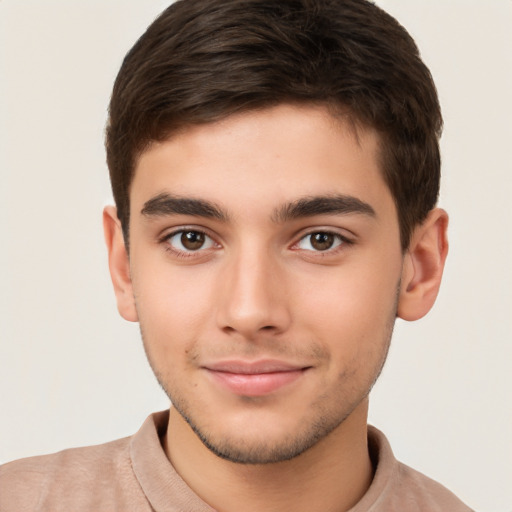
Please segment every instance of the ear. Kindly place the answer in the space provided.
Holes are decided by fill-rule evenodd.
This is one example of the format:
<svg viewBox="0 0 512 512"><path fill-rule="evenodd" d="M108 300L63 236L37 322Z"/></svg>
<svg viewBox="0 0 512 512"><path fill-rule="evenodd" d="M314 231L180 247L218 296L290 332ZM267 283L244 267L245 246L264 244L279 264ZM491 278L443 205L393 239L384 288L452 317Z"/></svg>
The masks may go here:
<svg viewBox="0 0 512 512"><path fill-rule="evenodd" d="M111 206L106 206L103 212L103 222L104 234L108 252L109 269L116 297L118 309L121 316L126 320L136 322L138 319L133 292L130 270L130 266L128 254L125 244L120 221L117 216L117 211L115 207Z"/></svg>
<svg viewBox="0 0 512 512"><path fill-rule="evenodd" d="M448 249L447 233L448 219L447 213L438 207L430 212L425 221L414 230L409 247L404 258L397 316L410 321L422 318L432 307L438 294Z"/></svg>

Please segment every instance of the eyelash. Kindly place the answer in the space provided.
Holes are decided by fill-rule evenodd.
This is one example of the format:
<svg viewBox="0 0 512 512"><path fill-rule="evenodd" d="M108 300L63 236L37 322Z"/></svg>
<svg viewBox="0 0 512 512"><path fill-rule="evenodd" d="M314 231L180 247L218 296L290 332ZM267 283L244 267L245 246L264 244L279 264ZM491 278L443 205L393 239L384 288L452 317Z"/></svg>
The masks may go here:
<svg viewBox="0 0 512 512"><path fill-rule="evenodd" d="M336 254L349 246L354 244L353 240L339 233L327 230L317 229L303 234L291 247L292 250L303 251L306 253L314 254L315 257L325 257ZM170 244L170 240L177 235L187 233L195 233L203 236L211 241L212 245L219 247L219 244L205 230L196 228L183 227L166 234L158 241L163 244L166 251L171 253L176 257L184 259L195 257L200 254L204 254L207 250L213 247L202 248L202 246L196 250L183 250L177 249ZM298 247L300 243L308 238L318 234L331 236L335 238L335 243L338 242L334 247L330 247L324 250L318 250L302 249Z"/></svg>
<svg viewBox="0 0 512 512"><path fill-rule="evenodd" d="M293 244L292 248L298 247L294 250L302 250L306 252L314 254L315 257L325 257L336 254L341 251L347 248L347 246L353 245L355 241L337 232L331 231L327 229L315 229L303 234L298 241ZM301 249L297 246L304 240L317 234L326 235L334 237L338 243L334 247L323 250L317 250Z"/></svg>
<svg viewBox="0 0 512 512"><path fill-rule="evenodd" d="M196 251L190 250L186 251L177 249L170 244L170 240L177 235L187 233L195 233L203 236L212 241L213 245L219 246L219 244L204 230L196 228L183 227L166 234L160 238L159 242L163 245L165 250L173 255L173 256L184 259L193 257L197 257L198 254L204 253L207 249L200 248Z"/></svg>

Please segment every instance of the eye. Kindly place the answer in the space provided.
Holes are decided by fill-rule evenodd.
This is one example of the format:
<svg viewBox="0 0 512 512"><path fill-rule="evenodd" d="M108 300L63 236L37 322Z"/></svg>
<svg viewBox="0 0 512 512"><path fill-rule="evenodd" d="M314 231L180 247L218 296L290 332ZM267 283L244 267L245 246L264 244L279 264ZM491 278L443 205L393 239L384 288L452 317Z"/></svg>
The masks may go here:
<svg viewBox="0 0 512 512"><path fill-rule="evenodd" d="M348 242L345 238L338 234L322 231L310 233L305 236L297 243L296 247L300 249L305 250L320 252L331 250L339 246L344 242Z"/></svg>
<svg viewBox="0 0 512 512"><path fill-rule="evenodd" d="M166 242L175 250L179 252L185 252L185 253L208 249L216 245L214 241L207 235L204 232L196 230L181 230L173 233L166 237Z"/></svg>

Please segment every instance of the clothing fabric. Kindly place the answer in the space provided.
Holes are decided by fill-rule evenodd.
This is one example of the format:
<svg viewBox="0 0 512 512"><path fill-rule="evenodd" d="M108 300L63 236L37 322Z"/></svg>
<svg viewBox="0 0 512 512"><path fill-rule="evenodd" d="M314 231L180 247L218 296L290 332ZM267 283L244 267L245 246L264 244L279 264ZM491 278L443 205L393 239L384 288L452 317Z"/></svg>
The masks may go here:
<svg viewBox="0 0 512 512"><path fill-rule="evenodd" d="M157 512L216 512L191 490L176 472L167 458L161 443L167 427L169 410L149 416L137 434L133 436L97 446L70 449L55 454L23 459L0 466L0 512L112 512L116 511ZM349 512L470 512L469 508L443 486L396 460L385 436L375 428L369 427L368 437L370 453L376 467L374 478L368 492Z"/></svg>

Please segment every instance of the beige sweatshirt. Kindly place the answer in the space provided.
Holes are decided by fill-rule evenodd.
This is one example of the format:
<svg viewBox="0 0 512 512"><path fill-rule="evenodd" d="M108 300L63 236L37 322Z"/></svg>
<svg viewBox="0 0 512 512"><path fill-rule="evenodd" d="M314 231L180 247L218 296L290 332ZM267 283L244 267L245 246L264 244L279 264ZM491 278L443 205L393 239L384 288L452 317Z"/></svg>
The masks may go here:
<svg viewBox="0 0 512 512"><path fill-rule="evenodd" d="M27 511L54 512L130 512L215 512L191 490L175 471L162 449L161 440L167 427L168 411L150 415L137 434L131 437L96 446L66 450L55 454L19 460L0 466L0 512L23 512ZM352 508L350 512L466 512L471 511L449 491L439 484L396 460L384 435L376 429L369 427L369 444L372 460L376 461L376 471L372 484L360 502Z"/></svg>

